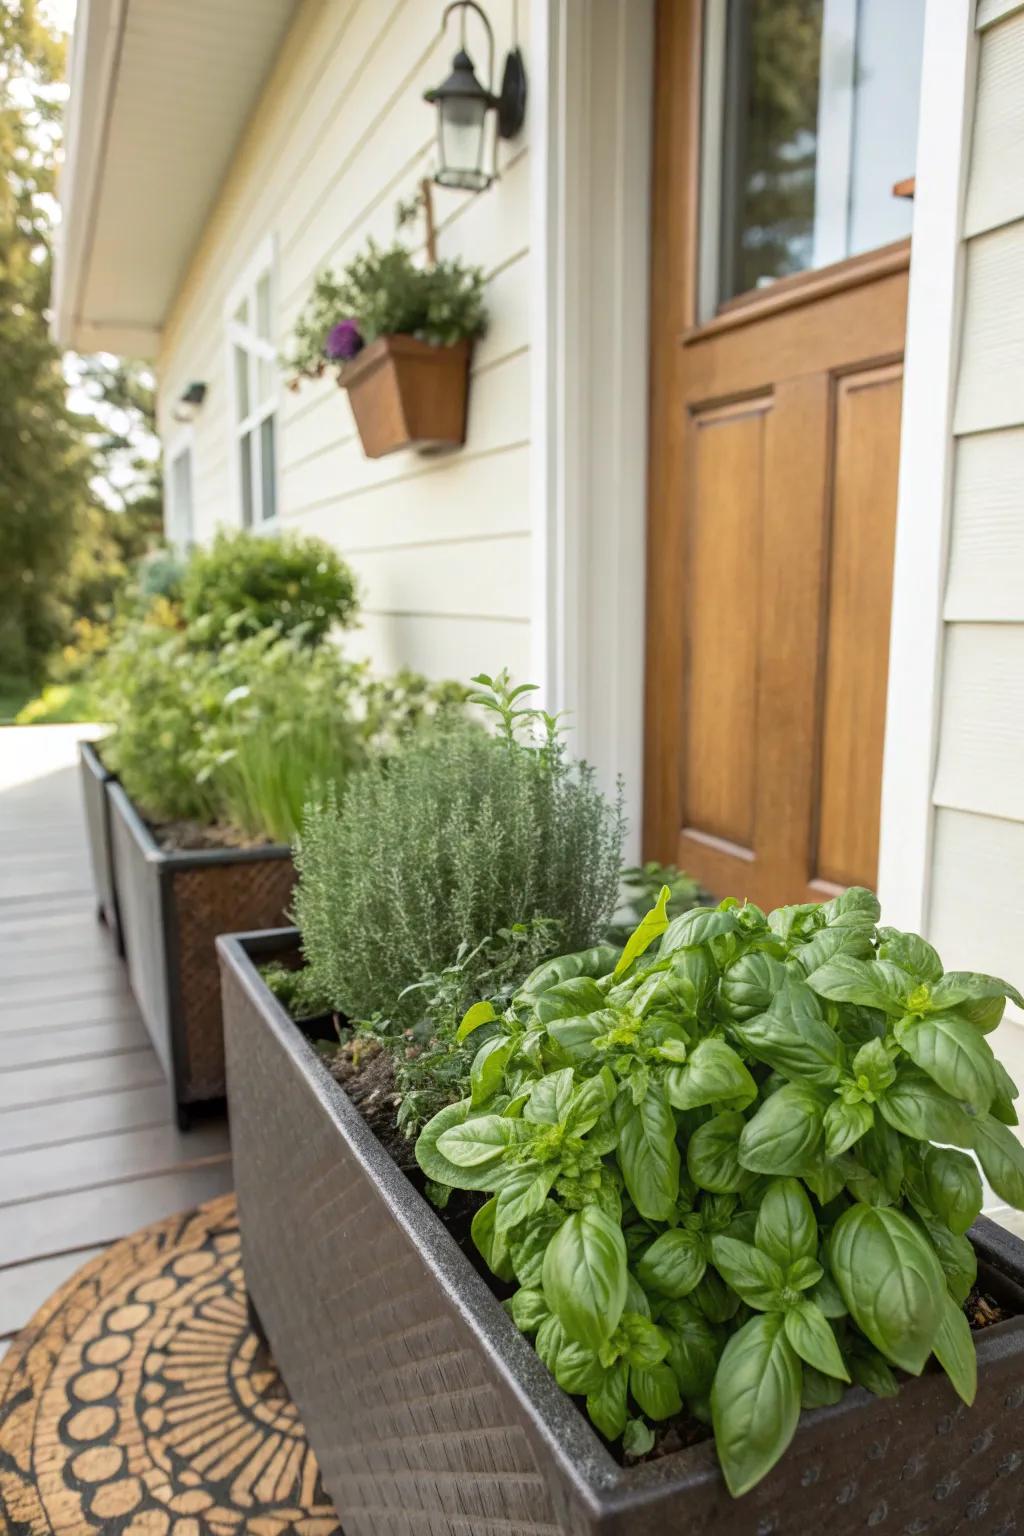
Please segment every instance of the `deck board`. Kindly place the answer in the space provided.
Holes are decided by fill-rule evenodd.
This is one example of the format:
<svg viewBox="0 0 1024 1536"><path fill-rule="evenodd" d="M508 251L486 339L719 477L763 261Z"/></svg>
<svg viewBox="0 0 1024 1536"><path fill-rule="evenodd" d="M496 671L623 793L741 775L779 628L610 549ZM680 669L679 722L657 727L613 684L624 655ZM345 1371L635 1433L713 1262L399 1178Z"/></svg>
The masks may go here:
<svg viewBox="0 0 1024 1536"><path fill-rule="evenodd" d="M229 1144L224 1116L202 1119L190 1133L178 1132L170 1094L109 935L95 916L75 747L83 727L0 728L0 1350L56 1288L111 1242L150 1222L192 1207L232 1187Z"/></svg>

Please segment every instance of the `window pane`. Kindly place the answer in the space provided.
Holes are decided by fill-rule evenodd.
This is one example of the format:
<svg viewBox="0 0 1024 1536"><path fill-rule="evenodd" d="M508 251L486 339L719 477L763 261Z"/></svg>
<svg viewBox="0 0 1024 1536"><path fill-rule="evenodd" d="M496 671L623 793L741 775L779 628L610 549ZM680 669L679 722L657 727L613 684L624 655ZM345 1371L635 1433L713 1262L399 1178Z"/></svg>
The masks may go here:
<svg viewBox="0 0 1024 1536"><path fill-rule="evenodd" d="M247 352L242 348L236 345L234 351L236 390L236 404L237 416L240 421L249 415L251 408L249 381L249 358Z"/></svg>
<svg viewBox="0 0 1024 1536"><path fill-rule="evenodd" d="M914 175L925 0L728 0L705 0L703 155L701 202L700 313L707 319L722 302L790 274L834 262L910 235L913 203L893 196L893 184Z"/></svg>
<svg viewBox="0 0 1024 1536"><path fill-rule="evenodd" d="M263 520L267 521L276 515L275 431L275 417L271 415L263 420L260 426L261 495L261 511Z"/></svg>
<svg viewBox="0 0 1024 1536"><path fill-rule="evenodd" d="M276 375L275 364L273 360L260 357L257 361L257 405L262 405L273 399L275 391Z"/></svg>
<svg viewBox="0 0 1024 1536"><path fill-rule="evenodd" d="M268 271L262 275L258 282L256 292L257 332L260 337L265 340L272 340L271 329L270 296L270 275Z"/></svg>
<svg viewBox="0 0 1024 1536"><path fill-rule="evenodd" d="M253 433L248 431L239 439L242 524L245 528L253 525L253 484L252 461Z"/></svg>
<svg viewBox="0 0 1024 1536"><path fill-rule="evenodd" d="M248 300L243 300L235 311L233 318L237 323L243 326L248 326L249 320Z"/></svg>

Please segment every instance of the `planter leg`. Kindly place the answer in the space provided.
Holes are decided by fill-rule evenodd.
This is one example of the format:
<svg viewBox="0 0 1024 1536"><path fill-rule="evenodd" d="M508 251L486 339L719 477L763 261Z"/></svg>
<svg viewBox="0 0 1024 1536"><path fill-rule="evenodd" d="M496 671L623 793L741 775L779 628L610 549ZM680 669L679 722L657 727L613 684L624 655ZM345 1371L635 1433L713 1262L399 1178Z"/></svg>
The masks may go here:
<svg viewBox="0 0 1024 1536"><path fill-rule="evenodd" d="M190 1105L178 1101L175 1106L175 1115L176 1121L179 1131L186 1132L190 1130L192 1122L192 1113Z"/></svg>
<svg viewBox="0 0 1024 1536"><path fill-rule="evenodd" d="M265 1349L269 1350L269 1346L264 1328L261 1319L251 1296L247 1293L246 1298L247 1317L250 1329L256 1336L260 1343Z"/></svg>

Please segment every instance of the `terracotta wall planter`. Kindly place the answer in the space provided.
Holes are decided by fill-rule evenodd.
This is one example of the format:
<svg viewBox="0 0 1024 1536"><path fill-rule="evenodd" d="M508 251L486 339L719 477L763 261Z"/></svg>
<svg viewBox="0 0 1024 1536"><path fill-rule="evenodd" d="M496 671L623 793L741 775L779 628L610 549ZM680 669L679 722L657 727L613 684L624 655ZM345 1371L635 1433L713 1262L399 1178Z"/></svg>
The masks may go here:
<svg viewBox="0 0 1024 1536"><path fill-rule="evenodd" d="M969 1412L937 1369L906 1383L898 1398L882 1400L853 1389L837 1407L805 1414L793 1445L773 1474L741 1501L727 1496L710 1440L642 1467L622 1468L552 1378L433 1211L395 1166L300 1032L262 983L255 965L295 949L295 932L221 938L231 1132L247 1286L318 1457L348 1536L697 1536L804 1536L819 1529L840 1536L869 1529L897 1532L1010 1531L1019 1509L1024 1447L1024 1316L1017 1315L977 1336L981 1387ZM973 1231L984 1287L1016 1307L1024 1306L1024 1245L982 1220Z"/></svg>
<svg viewBox="0 0 1024 1536"><path fill-rule="evenodd" d="M115 776L104 766L92 744L82 740L78 745L88 848L99 917L108 927L119 955L125 954L114 876L111 842L110 809L105 787Z"/></svg>
<svg viewBox="0 0 1024 1536"><path fill-rule="evenodd" d="M155 1049L170 1082L180 1125L187 1125L189 1104L223 1097L225 1090L224 1051L216 938L242 920L260 926L283 923L295 878L290 848L277 844L253 848L176 851L163 851L121 785L115 781L105 785L109 800L114 873L125 940L130 984Z"/></svg>
<svg viewBox="0 0 1024 1536"><path fill-rule="evenodd" d="M347 389L365 455L376 459L403 448L434 450L459 446L465 441L471 344L465 340L450 346L434 346L407 335L379 337L343 368L339 378L340 387Z"/></svg>

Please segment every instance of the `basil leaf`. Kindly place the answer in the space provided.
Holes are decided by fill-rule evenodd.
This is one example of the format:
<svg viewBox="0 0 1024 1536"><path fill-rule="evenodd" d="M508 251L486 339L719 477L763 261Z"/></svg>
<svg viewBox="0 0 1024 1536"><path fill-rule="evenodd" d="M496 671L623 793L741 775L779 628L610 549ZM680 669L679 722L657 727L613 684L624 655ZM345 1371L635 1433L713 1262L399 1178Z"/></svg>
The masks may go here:
<svg viewBox="0 0 1024 1536"><path fill-rule="evenodd" d="M598 1349L615 1330L625 1306L627 1287L626 1250L621 1227L595 1206L588 1206L567 1218L548 1244L543 1263L542 1282L546 1301L573 1341Z"/></svg>
<svg viewBox="0 0 1024 1536"><path fill-rule="evenodd" d="M961 1399L969 1406L973 1404L977 1390L977 1355L969 1323L961 1307L948 1295L945 1299L942 1319L934 1345L934 1352Z"/></svg>
<svg viewBox="0 0 1024 1536"><path fill-rule="evenodd" d="M689 1299L711 1323L722 1324L731 1320L739 1310L740 1298L731 1291L714 1269L709 1268Z"/></svg>
<svg viewBox="0 0 1024 1536"><path fill-rule="evenodd" d="M950 1008L965 1003L972 1003L1009 998L1020 1008L1024 1008L1024 996L1011 984L999 978L981 973L948 972L935 984L931 994L932 1006L938 1009Z"/></svg>
<svg viewBox="0 0 1024 1536"><path fill-rule="evenodd" d="M848 1104L836 1099L829 1107L824 1117L825 1147L826 1157L838 1157L854 1145L872 1128L875 1118L873 1107L864 1101Z"/></svg>
<svg viewBox="0 0 1024 1536"><path fill-rule="evenodd" d="M685 1065L669 1067L665 1075L665 1087L670 1103L676 1108L685 1110L733 1100L749 1104L757 1095L757 1086L740 1057L723 1040L708 1038L697 1043Z"/></svg>
<svg viewBox="0 0 1024 1536"><path fill-rule="evenodd" d="M555 1164L526 1164L510 1170L497 1195L495 1226L496 1233L502 1234L538 1213L545 1205L547 1196L559 1175L559 1166Z"/></svg>
<svg viewBox="0 0 1024 1536"><path fill-rule="evenodd" d="M942 963L935 949L917 934L882 927L877 931L880 942L878 954L880 959L891 961L914 978L931 983L937 981L943 974Z"/></svg>
<svg viewBox="0 0 1024 1536"><path fill-rule="evenodd" d="M614 1026L617 1016L608 1009L585 1017L555 1020L547 1026L547 1035L562 1054L562 1058L575 1062L585 1061L594 1055L593 1042Z"/></svg>
<svg viewBox="0 0 1024 1536"><path fill-rule="evenodd" d="M906 1011L906 1001L913 989L912 980L901 968L887 961L858 959L848 954L839 954L808 976L807 983L818 995L833 1001L852 1003L879 1009L889 1014L901 1015Z"/></svg>
<svg viewBox="0 0 1024 1536"><path fill-rule="evenodd" d="M466 1122L471 1110L471 1102L467 1099L454 1104L446 1106L425 1125L415 1144L415 1155L422 1171L434 1183L462 1189L486 1190L499 1187L507 1173L502 1163L491 1163L473 1168L455 1164L442 1154L438 1145L441 1137Z"/></svg>
<svg viewBox="0 0 1024 1536"><path fill-rule="evenodd" d="M508 1305L512 1318L521 1332L528 1334L534 1333L551 1314L542 1293L539 1289L521 1287L511 1298Z"/></svg>
<svg viewBox="0 0 1024 1536"><path fill-rule="evenodd" d="M895 1036L901 1047L917 1065L954 1098L968 1103L983 1111L988 1109L997 1088L991 1068L993 1057L987 1042L969 1023L953 1014L932 1014L922 1019L903 1020L895 1027Z"/></svg>
<svg viewBox="0 0 1024 1536"><path fill-rule="evenodd" d="M829 1319L837 1319L848 1315L847 1308L837 1285L826 1263L822 1262L823 1273L815 1286L810 1290L809 1297ZM828 1257L823 1251L819 1258L823 1261Z"/></svg>
<svg viewBox="0 0 1024 1536"><path fill-rule="evenodd" d="M679 1189L680 1157L675 1136L675 1121L672 1111L659 1089L651 1088L621 1123L617 1158L628 1192L640 1214L650 1220L666 1220L673 1213Z"/></svg>
<svg viewBox="0 0 1024 1536"><path fill-rule="evenodd" d="M806 1410L835 1405L842 1400L844 1389L844 1383L835 1377L829 1376L804 1363L801 1397L801 1407Z"/></svg>
<svg viewBox="0 0 1024 1536"><path fill-rule="evenodd" d="M671 893L668 886L662 886L659 896L654 906L643 918L628 940L614 969L613 975L617 978L627 971L636 959L647 950L654 940L664 934L669 925L667 914L667 907Z"/></svg>
<svg viewBox="0 0 1024 1536"><path fill-rule="evenodd" d="M582 1017L603 1009L607 1001L604 993L591 976L579 976L562 981L546 990L537 997L534 1006L537 1018L545 1025L557 1020Z"/></svg>
<svg viewBox="0 0 1024 1536"><path fill-rule="evenodd" d="M628 1419L622 1438L623 1453L630 1458L637 1458L646 1455L654 1447L655 1441L654 1433L644 1419Z"/></svg>
<svg viewBox="0 0 1024 1536"><path fill-rule="evenodd" d="M959 1303L965 1302L977 1278L977 1257L973 1246L966 1235L953 1233L942 1221L926 1216L919 1216L920 1224L943 1270L948 1290Z"/></svg>
<svg viewBox="0 0 1024 1536"><path fill-rule="evenodd" d="M902 1065L898 1068L896 1081L878 1098L877 1106L884 1117L895 1130L914 1139L937 1142L967 1148L974 1145L977 1121L967 1115L961 1104L954 1100L927 1075L919 1070Z"/></svg>
<svg viewBox="0 0 1024 1536"><path fill-rule="evenodd" d="M734 910L694 908L673 920L664 933L659 950L659 958L666 958L679 949L695 947L722 935L734 932L739 924Z"/></svg>
<svg viewBox="0 0 1024 1536"><path fill-rule="evenodd" d="M876 1114L873 1124L858 1144L858 1157L883 1186L893 1203L899 1203L902 1194L904 1178L904 1143L894 1128L880 1115Z"/></svg>
<svg viewBox="0 0 1024 1536"><path fill-rule="evenodd" d="M456 1041L461 1042L472 1032L486 1023L493 1021L498 1017L492 1002L485 1000L472 1005L464 1015L456 1033Z"/></svg>
<svg viewBox="0 0 1024 1536"><path fill-rule="evenodd" d="M547 1074L535 1082L523 1112L523 1118L536 1124L558 1125L564 1118L574 1091L574 1073L570 1066Z"/></svg>
<svg viewBox="0 0 1024 1536"><path fill-rule="evenodd" d="M736 1294L749 1305L763 1311L775 1309L781 1305L781 1294L784 1284L784 1274L780 1265L773 1259L755 1247L723 1235L710 1238L710 1246L712 1259L721 1276Z"/></svg>
<svg viewBox="0 0 1024 1536"><path fill-rule="evenodd" d="M879 1397L896 1397L899 1392L899 1385L891 1369L882 1356L863 1341L855 1341L855 1345L848 1357L849 1369L854 1382Z"/></svg>
<svg viewBox="0 0 1024 1536"><path fill-rule="evenodd" d="M644 1412L653 1420L663 1420L679 1413L682 1408L682 1402L676 1378L671 1366L664 1362L659 1364L647 1366L631 1365L629 1375L629 1388L633 1397Z"/></svg>
<svg viewBox="0 0 1024 1536"><path fill-rule="evenodd" d="M543 1261L549 1242L566 1218L566 1212L553 1201L548 1200L542 1211L523 1228L510 1230L508 1237L511 1260L516 1277L522 1286L536 1288L541 1287Z"/></svg>
<svg viewBox="0 0 1024 1536"><path fill-rule="evenodd" d="M505 1068L516 1048L516 1039L499 1034L486 1041L477 1052L472 1063L470 1078L471 1102L475 1109L487 1103L499 1090L502 1084Z"/></svg>
<svg viewBox="0 0 1024 1536"><path fill-rule="evenodd" d="M810 1300L805 1299L788 1308L783 1316L786 1336L796 1352L804 1362L825 1374L849 1382L850 1378L832 1329L823 1312Z"/></svg>
<svg viewBox="0 0 1024 1536"><path fill-rule="evenodd" d="M818 1244L818 1227L809 1199L800 1184L793 1178L773 1179L763 1196L757 1216L755 1240L757 1247L786 1269L802 1258L816 1258Z"/></svg>
<svg viewBox="0 0 1024 1536"><path fill-rule="evenodd" d="M822 906L822 916L827 925L841 925L854 924L872 927L876 924L880 915L880 905L874 893L867 888L854 886L848 888L830 901Z"/></svg>
<svg viewBox="0 0 1024 1536"><path fill-rule="evenodd" d="M781 1313L753 1317L728 1341L719 1363L711 1393L711 1405L716 1447L726 1483L732 1496L739 1497L761 1480L782 1456L793 1438L800 1412L801 1370L799 1359L785 1335Z"/></svg>
<svg viewBox="0 0 1024 1536"><path fill-rule="evenodd" d="M787 973L781 961L763 952L753 951L742 956L730 965L723 974L719 986L719 1003L722 1012L731 1019L741 1021L767 1011L783 983Z"/></svg>
<svg viewBox="0 0 1024 1536"><path fill-rule="evenodd" d="M580 976L599 978L610 974L618 956L618 949L613 945L601 944L585 950L558 957L539 966L528 976L520 989L520 993L535 997L568 980Z"/></svg>
<svg viewBox="0 0 1024 1536"><path fill-rule="evenodd" d="M822 929L792 951L787 962L790 966L797 966L805 977L840 954L847 954L860 959L872 959L873 951L869 930L864 928L835 926Z"/></svg>
<svg viewBox="0 0 1024 1536"><path fill-rule="evenodd" d="M721 1113L697 1128L691 1136L687 1148L687 1170L694 1183L704 1190L724 1194L741 1192L749 1181L749 1177L740 1165L738 1153L741 1134L745 1124L742 1114L732 1111Z"/></svg>
<svg viewBox="0 0 1024 1536"><path fill-rule="evenodd" d="M493 1273L506 1282L513 1280L513 1273L507 1241L496 1229L497 1199L492 1197L475 1213L471 1225L471 1235L474 1243Z"/></svg>
<svg viewBox="0 0 1024 1536"><path fill-rule="evenodd" d="M441 1133L437 1139L437 1148L441 1155L458 1168L472 1170L495 1162L514 1139L514 1134L519 1122L489 1113L453 1125Z"/></svg>
<svg viewBox="0 0 1024 1536"><path fill-rule="evenodd" d="M682 1395L687 1399L706 1396L711 1387L721 1348L718 1334L699 1310L688 1302L675 1302L662 1310L660 1324L668 1339L667 1361L674 1372Z"/></svg>
<svg viewBox="0 0 1024 1536"><path fill-rule="evenodd" d="M986 1178L995 1192L1010 1205L1018 1209L1024 1209L1024 1149L1011 1130L990 1116L981 1116L974 1123L974 1144Z"/></svg>
<svg viewBox="0 0 1024 1536"><path fill-rule="evenodd" d="M859 1204L848 1209L837 1221L829 1243L829 1267L857 1327L888 1359L914 1375L920 1374L933 1348L941 1318L946 1286L941 1266L925 1240L907 1217L890 1207L882 1208Z"/></svg>
<svg viewBox="0 0 1024 1536"><path fill-rule="evenodd" d="M593 1130L602 1115L609 1109L616 1090L616 1085L610 1070L606 1067L597 1075L584 1081L573 1094L563 1118L566 1132L575 1136L582 1136Z"/></svg>
<svg viewBox="0 0 1024 1536"><path fill-rule="evenodd" d="M926 1197L931 1208L955 1234L965 1234L981 1212L983 1201L983 1189L977 1165L969 1155L952 1149L928 1146L925 1150L922 1162L922 1172Z"/></svg>
<svg viewBox="0 0 1024 1536"><path fill-rule="evenodd" d="M563 1390L573 1395L581 1395L600 1387L604 1377L604 1368L595 1352L569 1338L557 1317L549 1314L539 1326L535 1343L537 1353Z"/></svg>
<svg viewBox="0 0 1024 1536"><path fill-rule="evenodd" d="M772 1095L745 1126L739 1144L740 1163L745 1168L756 1173L787 1175L799 1175L811 1164L823 1138L823 1121L827 1102L818 1091L808 1085L791 1082Z"/></svg>
<svg viewBox="0 0 1024 1536"><path fill-rule="evenodd" d="M587 1395L586 1404L589 1417L606 1439L615 1440L623 1433L628 1418L627 1405L629 1369L623 1360L605 1370L600 1384Z"/></svg>
<svg viewBox="0 0 1024 1536"><path fill-rule="evenodd" d="M617 1337L621 1347L621 1355L630 1365L649 1366L659 1364L666 1356L668 1348L668 1337L644 1314L625 1311L620 1322Z"/></svg>
<svg viewBox="0 0 1024 1536"><path fill-rule="evenodd" d="M806 982L789 973L767 1011L740 1024L730 1025L731 1032L753 1056L787 1077L829 1086L838 1082L844 1061L842 1043L825 1020L820 1003Z"/></svg>
<svg viewBox="0 0 1024 1536"><path fill-rule="evenodd" d="M700 1282L706 1269L706 1260L703 1244L699 1235L684 1228L676 1228L663 1233L646 1249L636 1266L637 1277L645 1289L673 1300L678 1300L690 1294Z"/></svg>

